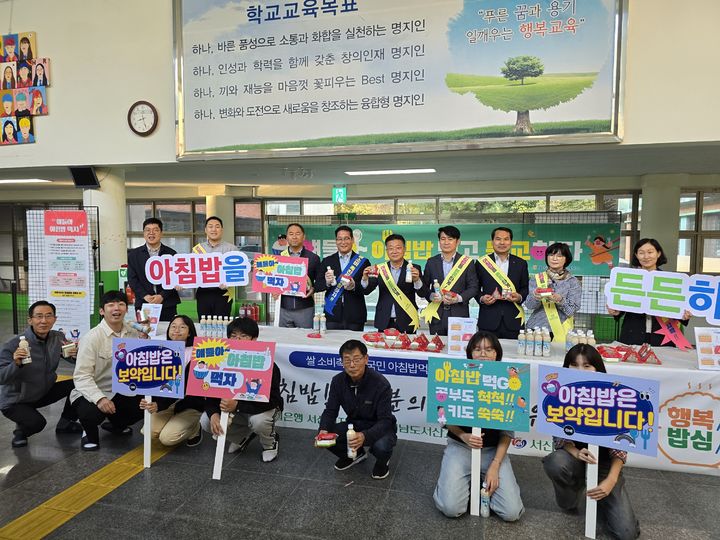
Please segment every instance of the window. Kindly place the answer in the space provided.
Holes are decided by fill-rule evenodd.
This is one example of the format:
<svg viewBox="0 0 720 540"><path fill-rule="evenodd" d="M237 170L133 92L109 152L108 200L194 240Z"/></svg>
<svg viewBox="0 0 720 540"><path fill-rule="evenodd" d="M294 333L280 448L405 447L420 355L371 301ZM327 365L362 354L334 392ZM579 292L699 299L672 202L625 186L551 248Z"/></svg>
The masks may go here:
<svg viewBox="0 0 720 540"><path fill-rule="evenodd" d="M322 216L331 215L335 215L334 204L330 202L325 202L305 201L303 205L303 215Z"/></svg>
<svg viewBox="0 0 720 540"><path fill-rule="evenodd" d="M688 196L681 196L680 201L680 231L694 231L696 224L696 218L695 220L697 199L696 193Z"/></svg>
<svg viewBox="0 0 720 540"><path fill-rule="evenodd" d="M381 216L394 215L394 199L365 200L349 200L347 203L335 205L336 213L354 213L358 215L372 215Z"/></svg>
<svg viewBox="0 0 720 540"><path fill-rule="evenodd" d="M549 210L551 212L567 212L590 211L596 211L596 198L594 194L591 195L554 195L550 197Z"/></svg>
<svg viewBox="0 0 720 540"><path fill-rule="evenodd" d="M709 190L683 193L680 200L680 235L678 249L677 267L678 271L685 271L689 273L697 273L720 274L720 191Z"/></svg>
<svg viewBox="0 0 720 540"><path fill-rule="evenodd" d="M271 200L265 202L266 215L277 215L281 216L286 215L300 215L300 200L284 200L286 201L277 200L269 201Z"/></svg>
<svg viewBox="0 0 720 540"><path fill-rule="evenodd" d="M127 222L128 232L127 245L129 250L144 244L142 222L149 217L158 217L163 223L163 234L162 243L171 247L179 253L188 253L195 244L204 239L205 203L181 202L176 203L168 202L155 203L147 202L129 202L127 206Z"/></svg>
<svg viewBox="0 0 720 540"><path fill-rule="evenodd" d="M430 217L433 219L435 218L436 204L436 199L398 199L397 206L397 211L398 215L421 215Z"/></svg>
<svg viewBox="0 0 720 540"><path fill-rule="evenodd" d="M257 202L235 202L235 236L250 233L261 235L262 231L261 212L261 203Z"/></svg>
<svg viewBox="0 0 720 540"><path fill-rule="evenodd" d="M485 213L511 213L534 212L546 212L546 196L532 196L530 197L475 198L440 198L440 214L446 218L455 215Z"/></svg>

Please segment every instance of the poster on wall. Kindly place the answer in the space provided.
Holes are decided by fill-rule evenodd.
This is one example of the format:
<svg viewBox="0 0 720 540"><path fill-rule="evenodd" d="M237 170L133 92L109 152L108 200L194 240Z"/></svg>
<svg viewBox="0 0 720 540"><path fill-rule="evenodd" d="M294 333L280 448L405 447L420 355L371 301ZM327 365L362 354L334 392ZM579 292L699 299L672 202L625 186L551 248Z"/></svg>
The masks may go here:
<svg viewBox="0 0 720 540"><path fill-rule="evenodd" d="M46 300L56 305L57 317L54 329L64 332L67 338L76 341L90 328L90 317L93 309L94 279L94 270L90 245L90 237L86 212L82 210L58 211L27 211L28 235L29 282L29 301Z"/></svg>
<svg viewBox="0 0 720 540"><path fill-rule="evenodd" d="M393 144L404 143L427 148L467 147L470 143L490 146L551 143L533 136L551 137L572 144L574 134L595 135L595 140L617 141L614 99L619 82L615 76L620 49L616 28L619 6L614 0L585 0L520 2L511 0L328 0L322 2L195 0L179 0L176 20L181 95L179 100L179 157L234 152L240 157L258 157L269 150L323 154L339 146L391 151Z"/></svg>

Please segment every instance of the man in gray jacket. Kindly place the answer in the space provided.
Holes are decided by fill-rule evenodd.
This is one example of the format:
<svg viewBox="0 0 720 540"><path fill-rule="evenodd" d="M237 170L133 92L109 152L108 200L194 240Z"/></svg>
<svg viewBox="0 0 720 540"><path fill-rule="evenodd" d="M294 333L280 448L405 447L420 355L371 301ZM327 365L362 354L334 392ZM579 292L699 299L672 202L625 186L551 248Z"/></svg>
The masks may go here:
<svg viewBox="0 0 720 540"><path fill-rule="evenodd" d="M38 301L31 305L28 311L28 326L22 335L28 343L30 353L23 347L19 347L20 336L15 337L6 342L0 352L0 409L3 415L16 423L12 441L12 447L22 447L27 445L27 437L43 430L47 423L43 415L37 410L65 398L65 405L56 428L57 433L79 433L83 430L77 420L77 416L68 399L74 385L72 380L57 381L57 370L60 360L63 355L62 348L65 338L62 332L52 330L56 317L56 310L54 305L46 301ZM68 347L65 356L75 356L76 347Z"/></svg>

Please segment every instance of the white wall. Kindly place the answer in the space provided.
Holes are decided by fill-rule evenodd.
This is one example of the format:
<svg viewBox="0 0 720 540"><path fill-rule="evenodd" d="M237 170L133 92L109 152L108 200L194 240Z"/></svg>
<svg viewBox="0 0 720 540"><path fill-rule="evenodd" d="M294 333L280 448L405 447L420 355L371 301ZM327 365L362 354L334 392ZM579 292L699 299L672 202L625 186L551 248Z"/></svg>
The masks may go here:
<svg viewBox="0 0 720 540"><path fill-rule="evenodd" d="M175 84L173 58L172 0L24 0L13 2L12 32L37 31L39 53L52 59L52 85L48 97L51 114L37 120L37 144L0 148L0 168L82 164L109 165L174 162L175 158ZM720 36L715 27L720 17L720 0L694 0L686 5L672 0L630 0L624 111L624 144L637 144L720 140L720 70L716 69ZM126 117L129 105L140 98L150 101L159 109L160 123L157 131L147 139L136 136L127 128ZM0 6L0 19L5 32L12 2L2 2Z"/></svg>

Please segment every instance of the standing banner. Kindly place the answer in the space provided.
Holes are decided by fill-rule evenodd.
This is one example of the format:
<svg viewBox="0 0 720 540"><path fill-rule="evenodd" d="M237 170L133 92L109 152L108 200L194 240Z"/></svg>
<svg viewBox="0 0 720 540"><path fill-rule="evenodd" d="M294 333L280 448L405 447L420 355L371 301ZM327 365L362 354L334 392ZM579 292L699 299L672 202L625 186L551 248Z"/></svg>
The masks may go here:
<svg viewBox="0 0 720 540"><path fill-rule="evenodd" d="M308 259L301 257L292 257L288 256L256 254L254 260L254 267L252 279L252 291L254 292L304 297L308 287Z"/></svg>
<svg viewBox="0 0 720 540"><path fill-rule="evenodd" d="M698 364L698 368L702 370L720 370L720 328L700 328L696 327L695 330Z"/></svg>
<svg viewBox="0 0 720 540"><path fill-rule="evenodd" d="M46 300L56 305L57 316L54 329L62 331L69 340L78 341L80 337L90 329L90 319L93 309L94 275L87 215L84 210L73 210L63 211L27 211L28 231L29 286L29 301Z"/></svg>

